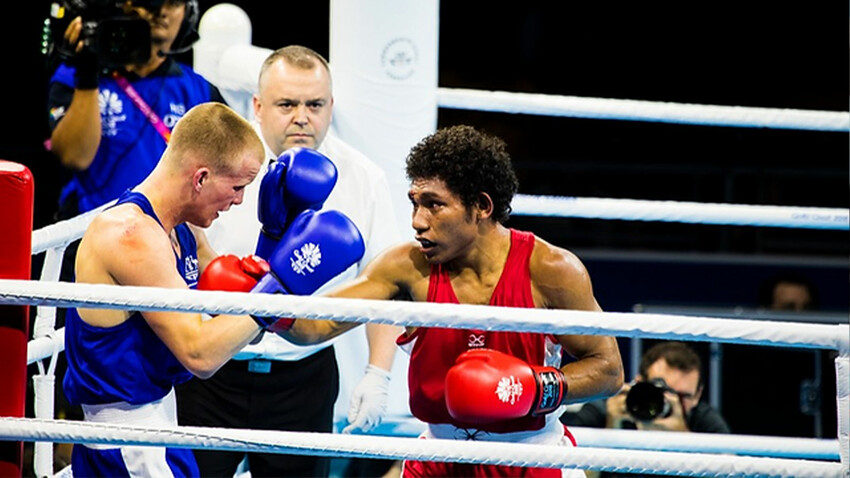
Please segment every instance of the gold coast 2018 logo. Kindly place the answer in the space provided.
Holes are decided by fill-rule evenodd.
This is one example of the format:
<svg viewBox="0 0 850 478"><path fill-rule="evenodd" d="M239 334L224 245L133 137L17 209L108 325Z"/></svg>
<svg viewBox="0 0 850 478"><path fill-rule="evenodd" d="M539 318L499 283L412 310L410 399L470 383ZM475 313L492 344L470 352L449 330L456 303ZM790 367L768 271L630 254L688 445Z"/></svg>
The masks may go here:
<svg viewBox="0 0 850 478"><path fill-rule="evenodd" d="M418 57L416 48L413 42L407 38L395 38L388 42L382 51L381 64L384 70L390 78L397 80L403 80L408 78L414 73Z"/></svg>

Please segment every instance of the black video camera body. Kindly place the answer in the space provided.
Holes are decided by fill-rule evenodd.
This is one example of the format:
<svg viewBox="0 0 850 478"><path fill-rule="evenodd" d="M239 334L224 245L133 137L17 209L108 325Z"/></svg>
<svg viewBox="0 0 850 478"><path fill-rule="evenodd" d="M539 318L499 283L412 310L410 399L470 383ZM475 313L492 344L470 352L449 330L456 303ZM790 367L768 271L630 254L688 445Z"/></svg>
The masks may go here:
<svg viewBox="0 0 850 478"><path fill-rule="evenodd" d="M73 63L79 54L75 52L76 45L70 45L64 38L65 31L72 20L77 17L81 17L83 26L80 38L84 43L84 54L92 55L100 66L109 68L134 63L144 63L151 57L151 31L149 22L137 16L125 13L123 0L58 0L51 4L49 19L46 23L45 42L47 56L56 55L59 59ZM154 12L158 12L165 0L135 0L132 5Z"/></svg>

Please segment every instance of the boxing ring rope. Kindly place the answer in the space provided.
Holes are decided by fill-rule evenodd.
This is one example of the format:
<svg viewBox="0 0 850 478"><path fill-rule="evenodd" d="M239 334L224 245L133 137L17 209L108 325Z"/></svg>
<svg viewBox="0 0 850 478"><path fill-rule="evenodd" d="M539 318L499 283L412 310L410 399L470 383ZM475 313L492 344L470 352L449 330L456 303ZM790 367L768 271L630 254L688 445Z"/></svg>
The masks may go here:
<svg viewBox="0 0 850 478"><path fill-rule="evenodd" d="M841 208L805 207L664 201L577 197L539 196L518 194L511 203L513 215L652 221L721 225L740 225L817 229L850 230L850 210ZM62 249L82 236L86 228L95 215L106 206L76 217L49 225L32 233L32 254L36 255L52 249Z"/></svg>
<svg viewBox="0 0 850 478"><path fill-rule="evenodd" d="M0 423L0 438L45 441L59 438L65 441L121 445L163 446L179 448L214 448L218 450L274 453L293 453L339 457L359 457L395 459L408 459L558 468L574 468L615 472L648 473L678 476L785 476L823 478L844 476L843 464L812 461L754 457L724 456L722 460L711 454L592 448L566 448L558 446L510 443L367 436L195 427L180 427L165 429L88 422L10 418L1 418Z"/></svg>
<svg viewBox="0 0 850 478"><path fill-rule="evenodd" d="M438 87L438 106L445 108L520 114L555 116L579 118L625 120L700 125L846 132L850 131L850 114L845 111L827 111L693 104L621 99L568 96L497 91L489 91Z"/></svg>
<svg viewBox="0 0 850 478"><path fill-rule="evenodd" d="M718 340L722 342L782 346L833 348L840 351L845 362L850 348L850 325L837 325L785 323L780 327L766 327L764 322L684 316L533 309L497 308L473 305L435 304L313 297L267 296L228 292L180 290L142 287L63 283L60 289L55 283L0 279L0 303L60 306L76 306L146 310L204 311L210 313L249 313L352 321L431 326L533 331L560 334L608 334L635 337L674 338L685 340ZM635 455L636 462L625 460L617 450L617 468L606 468L593 461L582 461L596 455L582 455L579 462L566 461L548 462L546 466L577 467L616 471L677 473L665 468L671 459L679 470L697 471L697 476L716 476L711 474L764 473L797 476L839 476L841 464L815 464L808 462L761 461L707 460L703 463L695 454L686 459L673 452L628 452ZM504 460L507 455L500 452L493 455L499 464L521 464L525 466L545 466L538 462L530 463ZM52 439L78 441L78 436L51 435ZM9 433L10 422L4 421L0 423L0 433ZM384 455L385 448L370 456L401 457L396 455ZM610 452L600 450L599 459L610 458ZM43 434L47 428L39 421L36 428ZM489 441L483 453L494 452ZM146 442L150 444L174 444L174 442ZM206 440L193 446L210 446ZM322 446L327 447L327 440L322 438ZM422 455L406 455L408 459ZM582 451L594 449L581 447ZM10 439L19 435L9 434Z"/></svg>
<svg viewBox="0 0 850 478"><path fill-rule="evenodd" d="M482 329L498 331L519 331L561 334L614 335L625 337L706 341L710 340L739 344L833 349L846 357L850 351L850 324L822 324L787 322L765 325L764 321L661 314L493 307L466 304L413 303L402 301L393 301L237 293L221 291L204 291L132 286L0 279L0 304L95 308L146 311L161 311L204 312L210 314L250 314L263 316L299 317L307 319L327 319L335 321L415 326Z"/></svg>
<svg viewBox="0 0 850 478"><path fill-rule="evenodd" d="M844 230L850 229L850 210L838 208L798 207L781 206L686 202L577 197L537 196L517 194L511 204L513 215L631 220L638 221L654 221L722 225Z"/></svg>

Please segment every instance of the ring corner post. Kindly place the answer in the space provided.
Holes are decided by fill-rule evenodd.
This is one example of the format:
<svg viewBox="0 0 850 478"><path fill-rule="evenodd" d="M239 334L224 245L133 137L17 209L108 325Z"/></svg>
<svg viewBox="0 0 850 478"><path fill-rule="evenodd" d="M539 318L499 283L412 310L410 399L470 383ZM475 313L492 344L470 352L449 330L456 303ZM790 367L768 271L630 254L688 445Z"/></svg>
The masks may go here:
<svg viewBox="0 0 850 478"><path fill-rule="evenodd" d="M31 251L33 220L34 188L33 176L26 166L10 161L0 160L0 205L0 223L6 224L6 233L0 235L0 278L9 279L29 280L31 271ZM0 305L0 381L3 391L0 395L0 416L11 417L25 417L27 361L27 345L29 334L29 305ZM0 445L0 476L22 476L23 456L23 442L2 441Z"/></svg>

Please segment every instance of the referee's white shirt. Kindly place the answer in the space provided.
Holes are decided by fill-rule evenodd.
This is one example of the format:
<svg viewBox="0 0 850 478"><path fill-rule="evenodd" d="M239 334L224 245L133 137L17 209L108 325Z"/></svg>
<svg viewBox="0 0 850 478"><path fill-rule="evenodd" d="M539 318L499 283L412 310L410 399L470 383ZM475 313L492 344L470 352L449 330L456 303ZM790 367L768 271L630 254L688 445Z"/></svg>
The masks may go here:
<svg viewBox="0 0 850 478"><path fill-rule="evenodd" d="M394 214L393 203L384 171L364 155L343 141L330 129L318 150L333 161L338 171L338 180L322 209L337 209L348 216L358 227L364 239L366 248L362 259L314 293L318 295L355 278L360 271L385 248L398 243L401 239ZM300 346L292 344L275 334L266 333L258 344L247 346L235 356L234 360L264 359L298 361L334 343L340 371L340 391L336 409L337 420L345 416L351 391L363 375L368 359L368 347L365 334L365 328L361 326L326 342L311 346ZM220 254L234 254L240 256L254 253L261 226L257 214L259 189L262 178L272 161L277 159L264 140L267 158L256 179L245 188L243 203L222 213L205 232L214 250ZM408 415L406 376L406 354L398 352L394 363L388 414ZM254 120L253 125L262 139L259 124ZM399 202L407 198L394 198Z"/></svg>

